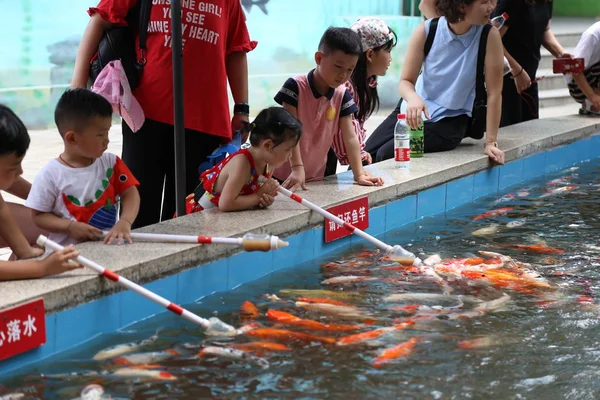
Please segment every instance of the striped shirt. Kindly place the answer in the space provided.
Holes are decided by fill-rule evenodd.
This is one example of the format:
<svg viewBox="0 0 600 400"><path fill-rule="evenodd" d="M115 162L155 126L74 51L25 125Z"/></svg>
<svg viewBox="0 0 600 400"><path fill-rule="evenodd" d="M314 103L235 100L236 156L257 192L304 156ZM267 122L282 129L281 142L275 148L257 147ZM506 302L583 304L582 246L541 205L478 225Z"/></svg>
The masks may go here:
<svg viewBox="0 0 600 400"><path fill-rule="evenodd" d="M348 165L349 162L342 134L341 129L334 135L332 147L341 165ZM366 139L366 130L364 126L366 119L360 121L355 117L358 113L358 109L353 116L352 121L359 143L361 152L361 159L365 160L367 156L367 152L364 150ZM351 81L350 80L345 83L347 90L352 96L357 107L358 108L360 107L360 100L358 99L358 95Z"/></svg>

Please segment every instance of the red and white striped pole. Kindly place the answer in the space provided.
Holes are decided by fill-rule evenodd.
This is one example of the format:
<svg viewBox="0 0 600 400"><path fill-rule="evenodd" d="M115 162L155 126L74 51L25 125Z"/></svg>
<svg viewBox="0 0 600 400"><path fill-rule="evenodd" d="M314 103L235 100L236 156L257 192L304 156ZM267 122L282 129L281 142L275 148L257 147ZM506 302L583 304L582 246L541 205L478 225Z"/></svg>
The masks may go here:
<svg viewBox="0 0 600 400"><path fill-rule="evenodd" d="M413 253L409 252L400 246L399 245L391 246L369 234L349 223L330 213L324 209L307 200L285 188L279 185L278 191L284 195L314 211L321 215L325 218L334 222L346 229L350 232L370 242L383 251L394 260L403 264L420 264L421 260L415 257Z"/></svg>
<svg viewBox="0 0 600 400"><path fill-rule="evenodd" d="M202 318L195 314L143 287L125 278L82 256L77 256L76 261L85 266L95 271L106 278L113 281L126 288L137 293L153 302L186 319L208 331L215 327L216 324L220 324L217 328L224 330L217 333L220 335L234 335L238 333L236 329L215 318L209 320ZM37 238L37 244L55 251L61 251L64 247L42 235Z"/></svg>

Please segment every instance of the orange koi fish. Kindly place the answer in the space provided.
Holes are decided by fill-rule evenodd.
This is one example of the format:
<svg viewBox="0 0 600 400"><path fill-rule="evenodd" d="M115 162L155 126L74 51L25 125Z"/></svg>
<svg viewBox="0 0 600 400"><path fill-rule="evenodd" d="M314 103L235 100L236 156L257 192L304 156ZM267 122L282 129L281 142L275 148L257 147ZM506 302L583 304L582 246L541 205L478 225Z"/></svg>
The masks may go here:
<svg viewBox="0 0 600 400"><path fill-rule="evenodd" d="M523 250L534 253L543 254L564 254L564 250L548 247L544 245L525 245L516 244L512 245L505 245L505 247L510 248Z"/></svg>
<svg viewBox="0 0 600 400"><path fill-rule="evenodd" d="M248 301L244 301L244 302L241 306L241 318L244 320L253 319L259 316L260 314L259 310L258 309L252 302Z"/></svg>
<svg viewBox="0 0 600 400"><path fill-rule="evenodd" d="M416 345L420 340L420 337L414 337L409 340L387 349L383 350L377 358L373 361L372 365L377 368L381 367L385 364L391 361L402 357L406 357L410 355L414 349Z"/></svg>
<svg viewBox="0 0 600 400"><path fill-rule="evenodd" d="M264 339L278 340L287 341L316 342L324 344L332 344L336 342L334 338L318 336L287 330L280 329L260 328L247 332L247 335Z"/></svg>
<svg viewBox="0 0 600 400"><path fill-rule="evenodd" d="M329 299L325 298L318 298L302 297L297 300L299 301L307 303L316 304L328 304L340 306L349 306L348 304L338 300Z"/></svg>
<svg viewBox="0 0 600 400"><path fill-rule="evenodd" d="M398 330L402 330L407 328L412 325L414 325L414 321L408 319L408 321L389 327L377 329L357 334L346 336L341 338L337 340L337 345L341 346L365 342L376 339L385 334L391 332Z"/></svg>
<svg viewBox="0 0 600 400"><path fill-rule="evenodd" d="M291 351L291 348L279 343L262 341L256 341L258 342L253 342L234 344L229 345L229 347L240 350L246 352L252 352L258 355L262 355L266 352L272 351L276 352L285 351Z"/></svg>
<svg viewBox="0 0 600 400"><path fill-rule="evenodd" d="M323 324L317 321L307 319L303 319L289 313L269 309L266 314L268 318L286 325L290 325L315 330L334 332L343 332L359 330L364 326L358 325Z"/></svg>
<svg viewBox="0 0 600 400"><path fill-rule="evenodd" d="M480 220L484 219L491 218L503 215L511 211L513 211L513 208L505 207L507 208L501 208L483 213L473 218L473 220Z"/></svg>

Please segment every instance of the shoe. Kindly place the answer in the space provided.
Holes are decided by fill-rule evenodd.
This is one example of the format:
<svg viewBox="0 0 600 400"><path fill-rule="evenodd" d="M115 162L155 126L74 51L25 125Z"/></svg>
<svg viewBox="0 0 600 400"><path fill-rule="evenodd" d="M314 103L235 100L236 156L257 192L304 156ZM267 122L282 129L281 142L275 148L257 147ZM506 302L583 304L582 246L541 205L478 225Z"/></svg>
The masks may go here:
<svg viewBox="0 0 600 400"><path fill-rule="evenodd" d="M579 114L581 115L585 115L600 116L600 111L596 111L592 110L592 105L588 103L587 99L585 102L586 103L582 103L582 106L579 110Z"/></svg>

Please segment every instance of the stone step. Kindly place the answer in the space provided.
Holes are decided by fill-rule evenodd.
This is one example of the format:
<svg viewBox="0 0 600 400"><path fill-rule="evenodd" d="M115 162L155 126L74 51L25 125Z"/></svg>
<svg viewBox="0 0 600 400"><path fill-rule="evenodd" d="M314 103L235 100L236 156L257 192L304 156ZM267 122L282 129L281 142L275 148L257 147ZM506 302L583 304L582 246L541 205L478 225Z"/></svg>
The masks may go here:
<svg viewBox="0 0 600 400"><path fill-rule="evenodd" d="M584 30L579 31L581 32L577 32L559 33L555 33L555 35L558 41L563 47L564 48L571 47L575 47L577 44Z"/></svg>
<svg viewBox="0 0 600 400"><path fill-rule="evenodd" d="M536 72L538 77L545 77L538 82L538 86L540 91L557 89L566 88L567 86L564 76L561 74L554 74L551 69L540 69Z"/></svg>
<svg viewBox="0 0 600 400"><path fill-rule="evenodd" d="M569 104L574 102L574 101L569 94L568 90L565 85L565 87L561 89L545 90L539 92L540 108L554 107Z"/></svg>

